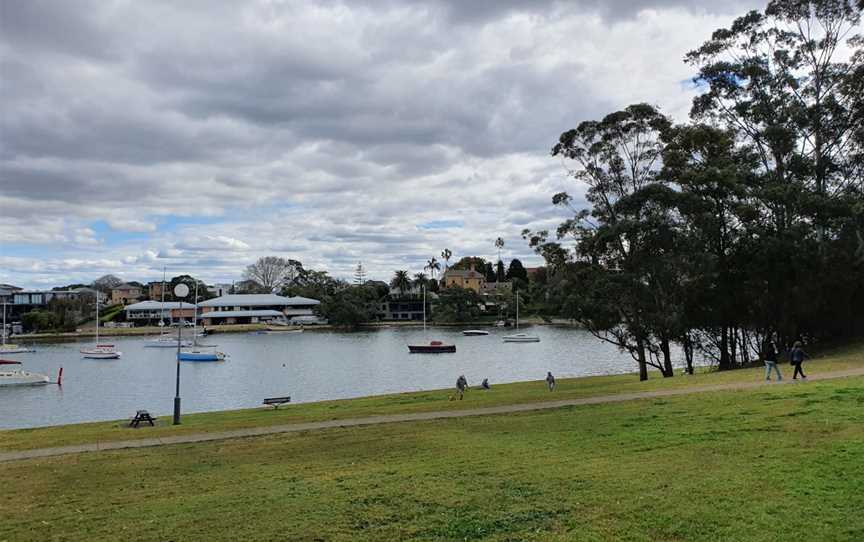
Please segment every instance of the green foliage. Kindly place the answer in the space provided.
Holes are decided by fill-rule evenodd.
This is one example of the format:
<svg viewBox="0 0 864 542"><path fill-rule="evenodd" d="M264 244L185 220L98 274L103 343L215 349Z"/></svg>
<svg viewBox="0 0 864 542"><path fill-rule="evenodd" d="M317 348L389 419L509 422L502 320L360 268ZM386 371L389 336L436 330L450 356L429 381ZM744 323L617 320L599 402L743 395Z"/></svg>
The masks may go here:
<svg viewBox="0 0 864 542"><path fill-rule="evenodd" d="M435 308L435 320L442 322L466 322L474 320L479 317L480 313L479 304L481 300L478 294L472 290L456 287L450 287L440 291L438 302Z"/></svg>
<svg viewBox="0 0 864 542"><path fill-rule="evenodd" d="M551 202L574 213L554 233L523 231L523 237L548 262L544 293L549 309L582 323L590 332L630 353L639 362L642 379L651 365L671 377L670 344L679 342L689 365L696 351L726 369L755 360L763 337L774 336L782 346L795 339L840 341L864 333L864 174L864 49L855 29L861 12L846 0L771 1L764 13L749 12L686 57L700 71L696 79L706 90L693 101L692 124L675 126L651 105L637 104L563 133L551 153L574 162L573 177L587 186L588 209L575 208L573 198L565 192L554 195Z"/></svg>
<svg viewBox="0 0 864 542"><path fill-rule="evenodd" d="M328 320L333 326L355 329L361 325L374 319L375 315L375 306L379 300L379 288L354 285L342 288L324 298L316 311Z"/></svg>
<svg viewBox="0 0 864 542"><path fill-rule="evenodd" d="M45 310L34 310L27 313L22 316L22 323L26 330L37 332L54 330L57 326L58 320L56 316L53 312Z"/></svg>
<svg viewBox="0 0 864 542"><path fill-rule="evenodd" d="M528 275L526 270L519 259L512 259L507 269L506 276L506 280L520 279L525 282L529 281L528 280Z"/></svg>

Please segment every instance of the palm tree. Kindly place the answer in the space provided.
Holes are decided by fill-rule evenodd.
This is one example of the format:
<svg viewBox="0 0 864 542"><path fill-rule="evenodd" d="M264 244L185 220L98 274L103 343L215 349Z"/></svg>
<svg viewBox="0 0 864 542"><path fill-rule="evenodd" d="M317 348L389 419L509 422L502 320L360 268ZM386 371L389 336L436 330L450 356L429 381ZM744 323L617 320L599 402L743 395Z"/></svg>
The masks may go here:
<svg viewBox="0 0 864 542"><path fill-rule="evenodd" d="M433 256L430 260L428 260L424 270L429 270L432 278L434 279L436 271L440 270L440 265L437 259ZM416 279L416 274L415 277Z"/></svg>
<svg viewBox="0 0 864 542"><path fill-rule="evenodd" d="M425 273L415 273L412 283L413 287L419 289L427 285L428 279Z"/></svg>
<svg viewBox="0 0 864 542"><path fill-rule="evenodd" d="M445 273L449 268L449 260L452 256L452 251L449 251L451 250L446 248L442 251L441 256L445 261Z"/></svg>
<svg viewBox="0 0 864 542"><path fill-rule="evenodd" d="M498 258L500 262L501 260L501 250L504 246L504 242L503 238L499 237L498 237L495 242L495 246L498 250Z"/></svg>
<svg viewBox="0 0 864 542"><path fill-rule="evenodd" d="M401 295L406 295L410 291L411 285L411 280L407 270L396 270L393 278L390 284L393 289L398 289Z"/></svg>

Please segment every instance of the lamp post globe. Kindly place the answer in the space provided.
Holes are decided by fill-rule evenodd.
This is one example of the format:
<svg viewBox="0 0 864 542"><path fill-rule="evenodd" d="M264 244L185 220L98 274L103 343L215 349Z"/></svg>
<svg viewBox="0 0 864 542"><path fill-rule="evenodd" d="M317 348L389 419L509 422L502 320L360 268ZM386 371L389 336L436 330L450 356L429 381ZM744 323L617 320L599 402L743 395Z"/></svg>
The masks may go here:
<svg viewBox="0 0 864 542"><path fill-rule="evenodd" d="M178 324L177 349L176 372L176 383L174 403L173 424L180 425L180 407L181 403L180 394L180 360L181 334L182 326ZM189 287L183 283L179 283L174 288L174 296L181 300L189 294ZM179 306L179 312L182 321L182 300Z"/></svg>

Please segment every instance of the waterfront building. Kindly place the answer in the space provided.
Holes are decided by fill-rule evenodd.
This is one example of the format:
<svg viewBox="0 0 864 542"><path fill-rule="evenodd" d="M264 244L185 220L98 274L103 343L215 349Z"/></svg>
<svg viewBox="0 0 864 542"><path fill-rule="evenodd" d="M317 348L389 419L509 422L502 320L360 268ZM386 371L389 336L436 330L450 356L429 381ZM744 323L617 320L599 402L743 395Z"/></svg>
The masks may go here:
<svg viewBox="0 0 864 542"><path fill-rule="evenodd" d="M189 321L191 322L195 314L195 305L191 303L181 302L164 302L164 304L159 301L149 300L127 305L124 309L127 321L142 324L150 324L157 323L161 318L166 325L179 320Z"/></svg>
<svg viewBox="0 0 864 542"><path fill-rule="evenodd" d="M200 317L205 325L269 322L273 321L286 322L296 321L306 323L314 323L318 321L314 309L319 305L320 301L302 297L286 297L273 294L229 294L201 302L197 305L201 308Z"/></svg>

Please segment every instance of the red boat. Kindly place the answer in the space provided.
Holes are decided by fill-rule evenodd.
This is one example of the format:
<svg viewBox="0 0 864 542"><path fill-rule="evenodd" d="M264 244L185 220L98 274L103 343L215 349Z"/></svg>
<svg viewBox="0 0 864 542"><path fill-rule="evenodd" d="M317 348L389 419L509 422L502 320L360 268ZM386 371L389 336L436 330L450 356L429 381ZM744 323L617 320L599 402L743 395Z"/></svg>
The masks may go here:
<svg viewBox="0 0 864 542"><path fill-rule="evenodd" d="M432 341L427 345L409 345L409 353L456 353L456 346L453 344L445 344L440 341Z"/></svg>

